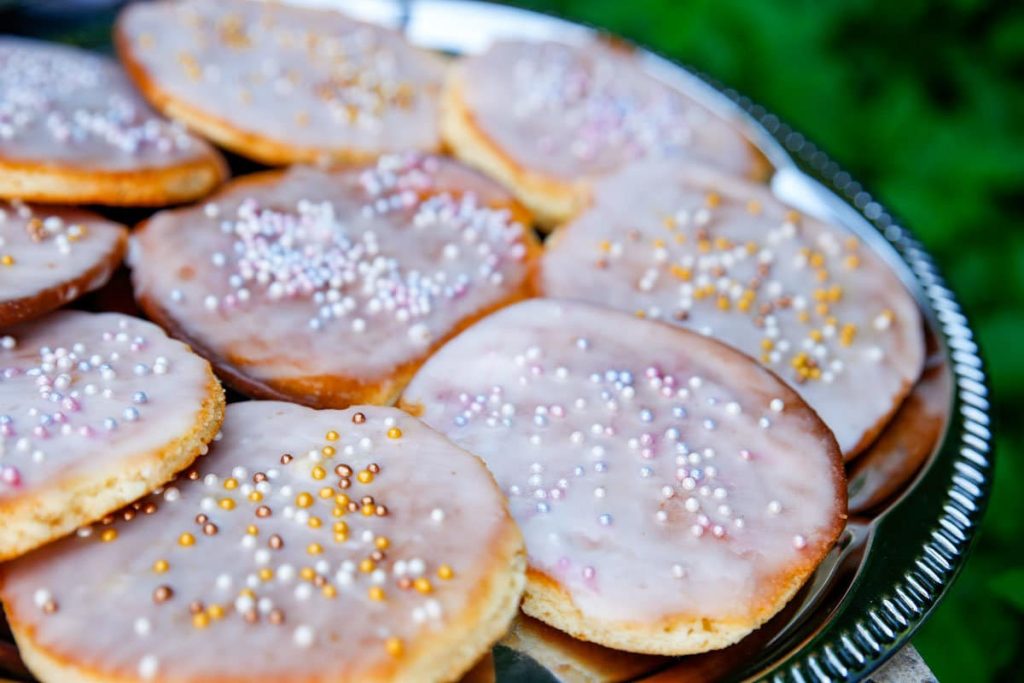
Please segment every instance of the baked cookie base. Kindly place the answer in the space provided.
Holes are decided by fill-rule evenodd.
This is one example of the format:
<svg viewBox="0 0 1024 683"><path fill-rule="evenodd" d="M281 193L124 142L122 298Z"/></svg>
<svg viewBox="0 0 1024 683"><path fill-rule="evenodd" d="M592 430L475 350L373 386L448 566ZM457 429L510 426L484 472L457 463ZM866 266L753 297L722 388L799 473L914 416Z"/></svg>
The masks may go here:
<svg viewBox="0 0 1024 683"><path fill-rule="evenodd" d="M61 283L41 291L31 296L7 301L0 301L0 328L37 318L66 304L89 292L98 289L107 283L122 261L127 245L127 231L124 231L115 248L103 259L78 277ZM4 181L0 170L0 184Z"/></svg>
<svg viewBox="0 0 1024 683"><path fill-rule="evenodd" d="M803 584L798 573L781 584L773 601L763 601L753 618L724 621L678 614L656 622L607 622L585 616L572 601L568 593L543 573L529 569L527 586L522 605L523 612L575 638L617 650L639 654L675 656L698 654L721 649L738 642L767 621L785 606Z"/></svg>
<svg viewBox="0 0 1024 683"><path fill-rule="evenodd" d="M0 561L8 560L73 532L78 528L117 510L164 484L194 461L218 432L224 415L225 402L224 391L210 370L206 397L196 414L191 431L175 438L157 450L137 455L129 462L116 463L101 470L95 470L71 480L59 480L31 494L0 504L0 517L5 521L0 527Z"/></svg>
<svg viewBox="0 0 1024 683"><path fill-rule="evenodd" d="M55 204L97 204L111 206L163 206L196 200L208 194L228 177L226 163L213 151L201 158L174 166L112 171L20 161L0 159L0 197Z"/></svg>

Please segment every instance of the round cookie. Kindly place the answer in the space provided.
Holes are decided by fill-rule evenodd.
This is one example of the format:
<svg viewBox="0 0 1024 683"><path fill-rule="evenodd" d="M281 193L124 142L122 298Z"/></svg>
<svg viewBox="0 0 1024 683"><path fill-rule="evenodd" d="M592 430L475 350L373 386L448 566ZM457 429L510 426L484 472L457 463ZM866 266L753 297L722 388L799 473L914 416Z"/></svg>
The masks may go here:
<svg viewBox="0 0 1024 683"><path fill-rule="evenodd" d="M13 632L27 664L42 681L87 681L172 680L178 682L455 681L500 638L515 615L525 579L523 540L493 479L481 462L409 415L392 408L367 407L342 411L320 411L279 402L245 402L229 405L222 434L205 457L170 486L71 537L0 568L0 593Z"/></svg>
<svg viewBox="0 0 1024 683"><path fill-rule="evenodd" d="M342 407L356 403L390 403L432 349L479 316L532 293L533 266L539 249L519 206L493 182L449 159L412 154L382 157L372 166L330 173L303 167L248 177L234 183L206 205L157 214L135 233L128 257L139 302L149 316L205 354L231 385L252 396L290 400L318 407Z"/></svg>
<svg viewBox="0 0 1024 683"><path fill-rule="evenodd" d="M849 506L851 515L862 515L877 511L880 505L890 500L906 488L934 452L949 424L953 390L952 377L944 351L939 349L937 340L931 338L926 366L921 378L876 440L849 466Z"/></svg>
<svg viewBox="0 0 1024 683"><path fill-rule="evenodd" d="M50 203L158 206L192 200L207 194L226 177L226 168L219 154L204 142L155 115L136 92L118 65L107 57L68 46L4 36L0 38L0 197Z"/></svg>
<svg viewBox="0 0 1024 683"><path fill-rule="evenodd" d="M596 40L579 45L544 42L496 42L485 53L464 58L449 73L442 100L442 135L457 157L503 181L547 227L569 219L586 205L592 181L642 158L671 158L716 164L729 172L760 179L768 174L767 161L741 133L742 122L717 116L686 94L650 75L631 48Z"/></svg>
<svg viewBox="0 0 1024 683"><path fill-rule="evenodd" d="M921 318L913 298L887 264L851 234L838 227L802 216L776 200L766 188L728 177L707 168L684 167L668 162L636 165L598 183L592 206L546 244L538 286L545 295L593 302L696 330L733 346L761 362L791 384L832 429L846 457L851 458L871 442L903 400L921 373L925 357Z"/></svg>
<svg viewBox="0 0 1024 683"><path fill-rule="evenodd" d="M0 561L13 558L90 523L155 489L193 461L216 434L223 416L224 395L207 362L151 323L119 314L96 314L74 311L59 311L39 320L5 329L0 335L0 520Z"/></svg>
<svg viewBox="0 0 1024 683"><path fill-rule="evenodd" d="M127 70L146 97L161 111L236 153L270 165L322 162L366 162L384 153L412 150L437 151L440 147L437 106L445 65L440 57L410 46L399 33L356 21L335 11L245 0L161 1L131 4L120 14L115 31L115 44Z"/></svg>
<svg viewBox="0 0 1024 683"><path fill-rule="evenodd" d="M446 345L422 367L403 394L402 405L485 461L506 493L528 545L528 580L523 611L580 639L623 650L651 654L682 655L720 648L739 640L780 610L820 563L844 527L846 515L845 479L839 450L828 428L790 388L741 353L700 335L586 304L537 299L506 308L471 327Z"/></svg>
<svg viewBox="0 0 1024 683"><path fill-rule="evenodd" d="M0 200L0 328L39 316L102 286L110 277L121 261L127 241L127 231L124 226L104 220L94 214L72 209L33 207L18 201L7 203Z"/></svg>

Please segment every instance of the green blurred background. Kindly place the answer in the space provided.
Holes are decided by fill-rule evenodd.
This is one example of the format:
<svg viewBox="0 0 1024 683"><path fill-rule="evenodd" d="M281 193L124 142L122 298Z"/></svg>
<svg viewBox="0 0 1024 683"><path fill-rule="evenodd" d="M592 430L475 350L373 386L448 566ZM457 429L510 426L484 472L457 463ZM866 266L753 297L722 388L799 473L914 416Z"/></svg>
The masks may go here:
<svg viewBox="0 0 1024 683"><path fill-rule="evenodd" d="M938 260L978 332L991 377L996 418L997 482L982 534L965 572L914 642L941 681L1023 680L1024 674L1024 517L1024 495L1014 491L1024 479L1024 419L1014 414L1024 398L1024 144L1024 2L974 0L512 0L517 4L607 29L699 69L761 103L825 150L917 234ZM0 30L39 32L83 45L105 42L111 15L99 12L41 19L32 12L111 4L117 0L0 0Z"/></svg>
<svg viewBox="0 0 1024 683"><path fill-rule="evenodd" d="M941 681L1022 680L1024 665L1024 497L1016 489L1024 480L1024 421L1020 415L1024 389L1024 4L987 0L520 0L514 3L607 29L703 71L767 107L826 151L915 232L937 258L978 333L991 377L996 417L997 483L980 539L965 570L947 598L913 641Z"/></svg>

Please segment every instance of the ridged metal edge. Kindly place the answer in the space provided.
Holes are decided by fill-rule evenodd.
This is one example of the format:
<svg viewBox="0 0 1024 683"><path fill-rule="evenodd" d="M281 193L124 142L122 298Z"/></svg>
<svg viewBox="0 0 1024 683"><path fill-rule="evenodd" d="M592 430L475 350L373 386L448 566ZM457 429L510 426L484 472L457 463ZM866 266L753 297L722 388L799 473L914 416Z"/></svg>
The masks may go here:
<svg viewBox="0 0 1024 683"><path fill-rule="evenodd" d="M878 605L869 607L850 629L831 629L827 624L812 644L761 677L774 683L863 679L888 659L902 645L907 642L949 588L964 562L976 535L988 499L993 469L987 380L982 359L965 315L932 259L917 240L890 215L856 180L810 141L762 107L732 89L719 89L752 117L790 153L798 163L858 210L882 235L910 267L922 289L943 336L955 381L954 402L959 414L954 416L942 448L944 453L955 448L951 461L955 472L945 494L941 513L911 565L893 587L878 598ZM700 75L715 87L715 81Z"/></svg>

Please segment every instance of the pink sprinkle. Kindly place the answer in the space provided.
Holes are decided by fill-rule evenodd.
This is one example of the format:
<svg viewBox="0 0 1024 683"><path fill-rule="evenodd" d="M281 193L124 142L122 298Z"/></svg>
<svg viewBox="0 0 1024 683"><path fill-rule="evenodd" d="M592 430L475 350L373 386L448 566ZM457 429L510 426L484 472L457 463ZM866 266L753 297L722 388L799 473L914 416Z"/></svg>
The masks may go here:
<svg viewBox="0 0 1024 683"><path fill-rule="evenodd" d="M15 487L20 486L21 482L21 478L19 470L10 466L0 468L0 481L10 486Z"/></svg>

